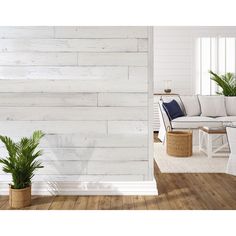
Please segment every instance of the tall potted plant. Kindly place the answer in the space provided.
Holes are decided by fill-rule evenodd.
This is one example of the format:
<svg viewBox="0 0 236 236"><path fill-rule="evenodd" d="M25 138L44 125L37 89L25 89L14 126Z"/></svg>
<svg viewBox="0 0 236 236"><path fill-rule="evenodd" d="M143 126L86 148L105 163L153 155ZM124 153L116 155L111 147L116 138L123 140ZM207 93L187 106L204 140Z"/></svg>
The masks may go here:
<svg viewBox="0 0 236 236"><path fill-rule="evenodd" d="M227 73L224 75L219 75L210 70L209 72L211 76L211 80L215 81L218 86L221 87L222 91L223 92L218 92L219 95L230 96L236 96L236 79L234 74L232 73Z"/></svg>
<svg viewBox="0 0 236 236"><path fill-rule="evenodd" d="M6 136L0 136L0 140L4 143L6 148L8 152L8 156L0 159L0 161L3 165L3 172L12 174L12 184L9 184L9 203L12 208L20 208L28 206L31 204L31 181L34 175L35 170L39 168L43 168L41 162L37 161L36 158L42 155L42 150L36 150L42 137L45 136L43 132L39 130L34 132L30 138L23 137L20 141L16 143L10 138Z"/></svg>

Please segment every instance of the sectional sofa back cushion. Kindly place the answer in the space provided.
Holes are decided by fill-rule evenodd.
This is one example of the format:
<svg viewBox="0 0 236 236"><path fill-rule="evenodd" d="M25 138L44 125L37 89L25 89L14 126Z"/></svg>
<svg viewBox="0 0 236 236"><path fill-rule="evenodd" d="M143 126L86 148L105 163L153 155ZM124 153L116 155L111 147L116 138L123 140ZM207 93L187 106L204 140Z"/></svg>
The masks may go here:
<svg viewBox="0 0 236 236"><path fill-rule="evenodd" d="M184 116L184 114L180 106L177 102L176 100L172 100L171 102L163 102L163 107L165 110L170 120L172 120L176 118Z"/></svg>
<svg viewBox="0 0 236 236"><path fill-rule="evenodd" d="M227 116L225 102L224 96L221 96L217 95L215 96L198 96L201 108L201 114L202 116L211 117L216 117Z"/></svg>
<svg viewBox="0 0 236 236"><path fill-rule="evenodd" d="M181 96L181 99L183 103L185 110L186 115L189 116L200 116L201 112L201 110L198 98L197 96Z"/></svg>
<svg viewBox="0 0 236 236"><path fill-rule="evenodd" d="M225 97L226 111L228 116L236 116L236 96L231 96L233 97Z"/></svg>

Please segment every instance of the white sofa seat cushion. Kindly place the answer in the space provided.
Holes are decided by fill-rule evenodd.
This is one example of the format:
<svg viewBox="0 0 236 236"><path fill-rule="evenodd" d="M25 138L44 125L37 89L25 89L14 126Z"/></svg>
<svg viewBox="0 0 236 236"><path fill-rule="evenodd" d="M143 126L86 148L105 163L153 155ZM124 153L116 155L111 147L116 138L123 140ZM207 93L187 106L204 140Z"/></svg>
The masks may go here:
<svg viewBox="0 0 236 236"><path fill-rule="evenodd" d="M198 96L194 95L196 96L180 96L181 99L183 103L186 115L189 116L200 116L201 112L200 105L198 98Z"/></svg>
<svg viewBox="0 0 236 236"><path fill-rule="evenodd" d="M236 116L226 116L224 117L220 117L214 118L218 121L225 122L236 122Z"/></svg>
<svg viewBox="0 0 236 236"><path fill-rule="evenodd" d="M196 129L204 126L213 127L217 127L222 126L222 122L221 121L217 121L215 118L199 116L194 116L192 117L187 116L183 117L179 117L171 121L172 127L174 129Z"/></svg>
<svg viewBox="0 0 236 236"><path fill-rule="evenodd" d="M231 96L233 97L225 97L226 111L228 116L236 116L236 96Z"/></svg>
<svg viewBox="0 0 236 236"><path fill-rule="evenodd" d="M198 96L201 108L201 115L205 117L222 117L227 116L225 102L224 96L220 96L219 95L215 96Z"/></svg>

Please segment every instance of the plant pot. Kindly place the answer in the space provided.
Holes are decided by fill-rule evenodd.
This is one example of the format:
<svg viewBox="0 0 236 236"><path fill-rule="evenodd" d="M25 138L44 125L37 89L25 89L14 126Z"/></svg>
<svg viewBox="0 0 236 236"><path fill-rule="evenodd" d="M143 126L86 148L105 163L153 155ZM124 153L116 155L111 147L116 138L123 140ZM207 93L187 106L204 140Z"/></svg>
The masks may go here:
<svg viewBox="0 0 236 236"><path fill-rule="evenodd" d="M22 208L30 205L31 203L31 186L28 187L23 189L13 189L10 185L9 190L9 204L11 208Z"/></svg>

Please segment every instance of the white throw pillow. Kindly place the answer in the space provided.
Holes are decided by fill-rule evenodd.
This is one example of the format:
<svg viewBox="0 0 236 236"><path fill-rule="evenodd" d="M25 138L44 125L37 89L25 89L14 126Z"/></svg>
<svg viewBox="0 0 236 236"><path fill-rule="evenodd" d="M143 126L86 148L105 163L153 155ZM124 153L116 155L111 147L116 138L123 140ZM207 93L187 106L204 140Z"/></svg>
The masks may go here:
<svg viewBox="0 0 236 236"><path fill-rule="evenodd" d="M201 112L199 101L197 96L180 96L184 106L186 115L189 116L200 116Z"/></svg>
<svg viewBox="0 0 236 236"><path fill-rule="evenodd" d="M202 116L213 117L227 116L225 102L224 96L221 96L218 95L214 96L198 96L201 108L201 114Z"/></svg>
<svg viewBox="0 0 236 236"><path fill-rule="evenodd" d="M225 97L226 109L227 115L230 116L236 116L236 96L231 96L233 97Z"/></svg>

